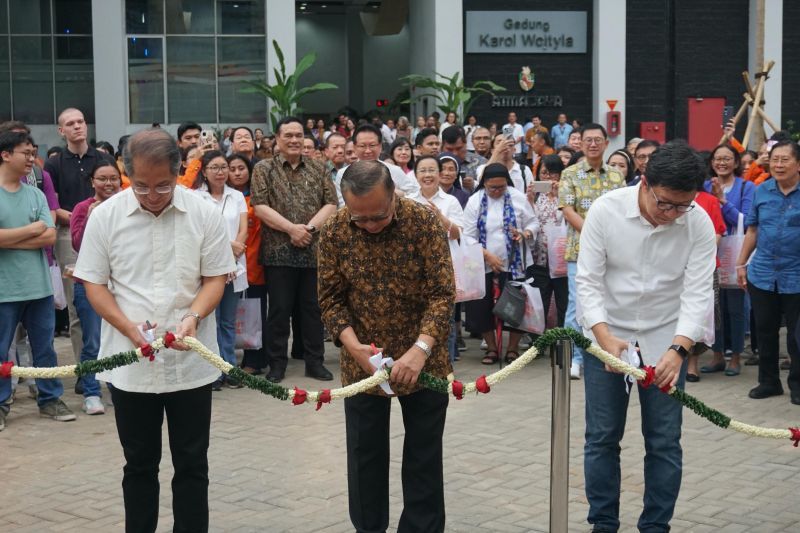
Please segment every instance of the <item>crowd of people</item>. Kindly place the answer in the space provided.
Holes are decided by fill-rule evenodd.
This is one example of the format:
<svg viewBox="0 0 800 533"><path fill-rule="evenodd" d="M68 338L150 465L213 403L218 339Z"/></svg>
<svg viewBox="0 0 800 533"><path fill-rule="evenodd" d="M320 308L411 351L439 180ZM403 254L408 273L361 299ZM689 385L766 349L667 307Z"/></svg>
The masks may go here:
<svg viewBox="0 0 800 533"><path fill-rule="evenodd" d="M500 354L492 286L532 278L552 325L593 332L599 344L618 355L628 347L616 331L595 327L625 315L630 336L638 338L642 362L655 363L673 335L687 340L669 347L680 356L665 383L699 382L703 374L719 372L735 378L748 363L760 367L753 399L783 394L779 368L787 368L791 402L800 406L800 358L795 331L800 313L800 192L800 147L784 132L777 132L753 154L735 140L732 124L725 129L726 142L700 155L684 144L632 138L623 149L608 153L609 138L602 124L571 122L563 112L549 128L537 113L521 122L513 111L503 124L480 125L473 115L461 123L454 112L429 117L359 120L341 114L330 125L322 118L283 118L273 135L238 125L219 135L192 122L180 124L176 139L157 127L121 138L115 150L108 141L90 144L84 113L71 107L60 114L57 127L66 144L42 159L25 123L0 123L0 348L1 360L36 366L55 366L56 306L65 307L74 361L86 361L128 350L169 329L183 336L197 336L229 363L276 383L283 381L290 357L304 361L306 376L323 381L334 379L324 363L325 339L343 347L342 374L348 383L371 374L372 340L402 362L395 374L401 396L415 391L416 375L425 366L445 376L466 349L465 334L483 339L481 363L513 362L532 336L508 323L509 341ZM124 485L127 513L149 524L154 518L146 502L133 503L135 492L152 482L154 434L164 408L184 426L210 414L210 394L178 395L208 384L213 391L243 386L237 380L186 360L163 364L155 374L136 365L82 377L76 386L89 416L105 413L101 382L108 382L127 462ZM457 247L460 240L481 244L487 290L483 298L455 305L452 266L439 249L423 251L428 232ZM637 244L629 241L644 269L609 280L620 265L615 257L603 256L615 240L596 227L628 226L631 218L653 230ZM77 418L63 400L60 379L26 383L42 415L62 422ZM259 301L261 345L236 356L237 309L243 298ZM189 431L172 444L187 449L183 466L189 487L208 464L191 442L208 442L207 431ZM712 302L694 325L663 317L649 299L696 312L706 297ZM601 382L602 369L576 349L571 376ZM4 428L18 383L0 379L0 431ZM683 234L664 229L685 224L700 256L685 257L678 244ZM647 270L669 248L685 269ZM175 501L176 522L194 523L190 503ZM401 293L419 281L437 306ZM554 258L551 228L566 226L563 248ZM779 362L778 336L786 325L789 361ZM672 332L647 335L648 323L667 321ZM348 417L358 418L373 405L348 403ZM137 393L153 396L152 412L142 413ZM430 421L442 436L445 402ZM590 442L606 447L610 436L586 433ZM599 499L605 470L591 476ZM347 463L355 480L369 465ZM601 214L594 205L614 190L630 192L610 195ZM435 522L444 518L429 507L419 511ZM348 440L366 437L348 422ZM718 246L735 252L704 260ZM365 478L362 491L383 490ZM697 358L708 349L713 353L705 366ZM143 437L136 431L142 424L153 431ZM597 314L604 300L611 315ZM206 406L187 415L188 404ZM583 234L591 219L596 232ZM148 249L171 252L143 256ZM748 336L751 356L743 359Z"/></svg>

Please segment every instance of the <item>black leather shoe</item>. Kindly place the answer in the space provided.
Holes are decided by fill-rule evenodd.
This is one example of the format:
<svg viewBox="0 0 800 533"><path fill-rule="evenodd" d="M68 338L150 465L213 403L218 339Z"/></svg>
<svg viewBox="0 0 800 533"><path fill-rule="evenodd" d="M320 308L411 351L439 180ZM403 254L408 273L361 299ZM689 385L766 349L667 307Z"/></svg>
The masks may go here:
<svg viewBox="0 0 800 533"><path fill-rule="evenodd" d="M74 393L77 395L83 395L84 391L82 380L79 378L76 382L76 383L74 387Z"/></svg>
<svg viewBox="0 0 800 533"><path fill-rule="evenodd" d="M796 391L798 392L792 392L791 395L791 403L795 405L800 405L800 391Z"/></svg>
<svg viewBox="0 0 800 533"><path fill-rule="evenodd" d="M774 387L759 385L749 391L749 397L753 399L762 399L767 398L773 396L778 396L783 394L782 386Z"/></svg>
<svg viewBox="0 0 800 533"><path fill-rule="evenodd" d="M278 373L270 371L265 377L265 379L273 383L280 383L284 378L285 377L283 373Z"/></svg>
<svg viewBox="0 0 800 533"><path fill-rule="evenodd" d="M326 368L321 364L316 366L310 367L306 367L305 374L306 377L310 377L322 381L329 381L333 380L333 374Z"/></svg>

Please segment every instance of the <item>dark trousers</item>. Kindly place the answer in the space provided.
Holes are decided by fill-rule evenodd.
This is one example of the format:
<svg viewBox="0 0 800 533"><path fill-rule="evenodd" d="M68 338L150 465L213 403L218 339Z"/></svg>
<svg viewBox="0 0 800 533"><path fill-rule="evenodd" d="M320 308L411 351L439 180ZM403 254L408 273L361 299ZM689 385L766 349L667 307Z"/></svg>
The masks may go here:
<svg viewBox="0 0 800 533"><path fill-rule="evenodd" d="M528 268L527 275L534 278L533 286L539 288L545 314L549 312L551 298L555 295L555 301L557 313L557 323L558 327L564 327L565 317L569 299L568 277L555 278L551 278L549 274L549 269L545 266L533 265Z"/></svg>
<svg viewBox="0 0 800 533"><path fill-rule="evenodd" d="M303 338L304 356L307 368L323 364L324 353L323 328L317 294L317 269L274 266L265 266L265 273L269 304L267 323L267 356L271 372L284 373L288 362L287 352L290 329L290 320L296 306Z"/></svg>
<svg viewBox="0 0 800 533"><path fill-rule="evenodd" d="M442 439L449 396L426 389L399 398L405 430L401 471L404 505L397 531L401 533L424 533L444 531L445 523L442 453ZM389 424L391 399L383 396L360 394L344 400L346 424L349 508L351 521L358 533L372 533L385 532L389 523Z"/></svg>
<svg viewBox="0 0 800 533"><path fill-rule="evenodd" d="M776 291L766 291L758 288L748 282L748 290L751 297L752 308L755 316L755 322L758 339L759 359L759 384L764 386L777 388L781 388L779 364L779 332L781 325L781 314L785 315L787 331L787 347L791 362L788 380L788 386L791 391L800 391L800 353L797 342L796 329L800 315L800 294L781 294Z"/></svg>
<svg viewBox="0 0 800 533"><path fill-rule="evenodd" d="M251 285L246 289L244 297L249 298L255 298L260 299L261 305L262 348L258 350L244 350L241 366L253 368L260 370L264 369L267 365L266 349L267 341L266 319L268 303L266 285Z"/></svg>
<svg viewBox="0 0 800 533"><path fill-rule="evenodd" d="M172 482L174 526L173 532L207 532L209 527L208 486L208 451L211 413L211 386L207 385L194 389L161 394L128 392L115 388L111 389L117 428L126 461L122 483L127 533L154 532L157 526L160 489L158 475L162 451L162 423L166 411L170 449L174 470Z"/></svg>

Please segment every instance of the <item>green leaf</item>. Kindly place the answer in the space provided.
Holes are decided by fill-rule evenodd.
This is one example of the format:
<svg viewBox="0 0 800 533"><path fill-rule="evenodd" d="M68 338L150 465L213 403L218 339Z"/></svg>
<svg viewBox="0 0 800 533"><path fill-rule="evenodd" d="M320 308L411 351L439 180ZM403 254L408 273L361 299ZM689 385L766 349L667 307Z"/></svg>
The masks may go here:
<svg viewBox="0 0 800 533"><path fill-rule="evenodd" d="M296 99L299 99L304 96L308 94L320 91L327 90L332 90L340 88L333 83L325 82L320 82L308 87L303 88L297 91L296 95Z"/></svg>
<svg viewBox="0 0 800 533"><path fill-rule="evenodd" d="M293 75L298 78L314 64L316 60L316 52L309 52L298 62L295 68Z"/></svg>
<svg viewBox="0 0 800 533"><path fill-rule="evenodd" d="M273 39L272 43L276 54L279 60L280 66L281 73L285 73L285 62L283 53L281 49L276 40Z"/></svg>

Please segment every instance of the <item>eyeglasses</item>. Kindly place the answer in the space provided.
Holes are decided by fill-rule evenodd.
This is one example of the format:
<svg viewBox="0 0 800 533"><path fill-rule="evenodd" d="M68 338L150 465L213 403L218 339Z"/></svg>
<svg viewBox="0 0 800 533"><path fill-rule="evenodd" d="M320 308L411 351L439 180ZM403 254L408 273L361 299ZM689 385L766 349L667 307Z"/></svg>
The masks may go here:
<svg viewBox="0 0 800 533"><path fill-rule="evenodd" d="M715 163L730 163L734 161L734 157L716 157L711 160Z"/></svg>
<svg viewBox="0 0 800 533"><path fill-rule="evenodd" d="M676 204L668 202L661 201L657 196L651 187L647 186L656 201L656 207L660 210L664 212L668 212L674 209L679 213L685 213L692 210L694 208L694 204Z"/></svg>
<svg viewBox="0 0 800 533"><path fill-rule="evenodd" d="M118 177L93 177L92 180L101 183L105 184L106 183L111 183L120 182L122 178Z"/></svg>
<svg viewBox="0 0 800 533"><path fill-rule="evenodd" d="M601 145L605 142L605 138L595 137L593 138L585 138L581 140L588 145Z"/></svg>
<svg viewBox="0 0 800 533"><path fill-rule="evenodd" d="M374 144L360 144L354 145L360 150L365 151L367 150L374 151L379 149L381 145L377 143L372 143Z"/></svg>
<svg viewBox="0 0 800 533"><path fill-rule="evenodd" d="M173 189L173 187L169 185L164 186L158 186L153 189L147 187L137 186L133 186L132 188L135 194L143 196L149 194L153 190L156 194L163 195L171 193Z"/></svg>
<svg viewBox="0 0 800 533"><path fill-rule="evenodd" d="M35 151L14 151L14 153L16 153L24 155L24 157L28 159L32 159L32 160L36 158L37 154Z"/></svg>
<svg viewBox="0 0 800 533"><path fill-rule="evenodd" d="M494 186L488 186L485 188L489 191L494 192L498 192L506 190L508 187L507 183L506 185Z"/></svg>
<svg viewBox="0 0 800 533"><path fill-rule="evenodd" d="M228 165L213 165L206 167L208 168L206 169L212 173L218 173L230 170Z"/></svg>

